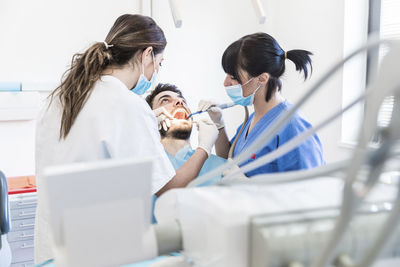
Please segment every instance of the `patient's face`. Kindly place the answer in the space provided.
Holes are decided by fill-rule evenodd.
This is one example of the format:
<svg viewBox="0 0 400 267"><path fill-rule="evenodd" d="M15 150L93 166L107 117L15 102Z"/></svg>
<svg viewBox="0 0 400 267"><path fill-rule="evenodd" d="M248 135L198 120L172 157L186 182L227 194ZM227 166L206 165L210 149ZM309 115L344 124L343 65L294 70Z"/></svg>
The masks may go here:
<svg viewBox="0 0 400 267"><path fill-rule="evenodd" d="M160 107L164 107L175 119L171 121L171 125L167 132L160 131L163 136L170 136L175 137L179 139L189 139L192 128L192 119L186 120L186 118L191 114L190 110L187 106L186 101L176 93L171 91L163 91L154 97L152 105L154 110Z"/></svg>

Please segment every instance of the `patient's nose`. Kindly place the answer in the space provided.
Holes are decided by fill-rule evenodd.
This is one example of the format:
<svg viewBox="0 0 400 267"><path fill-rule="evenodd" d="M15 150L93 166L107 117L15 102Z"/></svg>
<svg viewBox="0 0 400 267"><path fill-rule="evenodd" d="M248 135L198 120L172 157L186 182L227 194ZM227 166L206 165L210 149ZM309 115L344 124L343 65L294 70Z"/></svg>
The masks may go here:
<svg viewBox="0 0 400 267"><path fill-rule="evenodd" d="M178 98L176 99L175 100L175 106L183 106L184 105L183 102L184 104L183 99L179 98Z"/></svg>

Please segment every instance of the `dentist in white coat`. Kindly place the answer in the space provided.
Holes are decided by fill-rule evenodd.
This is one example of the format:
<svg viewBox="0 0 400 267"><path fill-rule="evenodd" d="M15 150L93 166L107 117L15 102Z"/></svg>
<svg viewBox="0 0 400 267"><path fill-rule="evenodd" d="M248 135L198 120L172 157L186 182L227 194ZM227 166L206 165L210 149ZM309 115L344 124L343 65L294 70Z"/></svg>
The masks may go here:
<svg viewBox="0 0 400 267"><path fill-rule="evenodd" d="M36 173L38 189L38 204L35 227L35 262L38 263L53 258L52 249L52 241L48 227L49 210L41 190L41 179L43 171L46 167L74 162L85 162L111 158L154 157L153 168L152 190L153 194L159 195L171 188L184 187L197 176L203 164L208 157L218 135L218 131L212 122L199 121L199 145L192 157L179 169L175 172L161 144L156 117L145 101L139 96L149 89L159 69L166 44L164 33L150 17L126 14L119 17L113 25L104 42L95 43L82 54L74 55L70 69L66 73L60 86L53 91L49 98L49 102L39 116L37 127L36 154ZM132 179L141 179L133 174ZM161 114L168 117L170 114Z"/></svg>

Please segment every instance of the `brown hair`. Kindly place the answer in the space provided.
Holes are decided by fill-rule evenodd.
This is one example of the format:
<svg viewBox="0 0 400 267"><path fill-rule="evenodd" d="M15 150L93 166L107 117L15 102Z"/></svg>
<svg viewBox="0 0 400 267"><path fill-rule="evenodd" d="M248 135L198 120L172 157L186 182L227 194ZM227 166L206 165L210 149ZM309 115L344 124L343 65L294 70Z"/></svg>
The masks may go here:
<svg viewBox="0 0 400 267"><path fill-rule="evenodd" d="M65 139L70 131L73 124L90 95L96 82L100 77L105 69L110 66L122 66L131 62L138 52L142 52L148 47L152 47L155 55L162 53L166 45L166 40L163 32L153 19L149 17L138 15L125 14L120 16L115 22L108 34L104 42L97 42L90 47L82 54L78 53L73 56L70 68L64 73L62 82L50 95L52 101L54 96L58 96L63 109L62 114L60 132L60 139Z"/></svg>

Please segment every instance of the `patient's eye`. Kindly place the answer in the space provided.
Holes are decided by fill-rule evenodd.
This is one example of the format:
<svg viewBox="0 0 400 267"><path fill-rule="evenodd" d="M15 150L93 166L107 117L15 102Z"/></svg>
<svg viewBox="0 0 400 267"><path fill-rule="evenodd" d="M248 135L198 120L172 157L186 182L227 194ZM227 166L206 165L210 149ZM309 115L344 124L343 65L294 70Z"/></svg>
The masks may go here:
<svg viewBox="0 0 400 267"><path fill-rule="evenodd" d="M165 98L164 97L161 101L161 103L168 103L169 101L169 99Z"/></svg>

